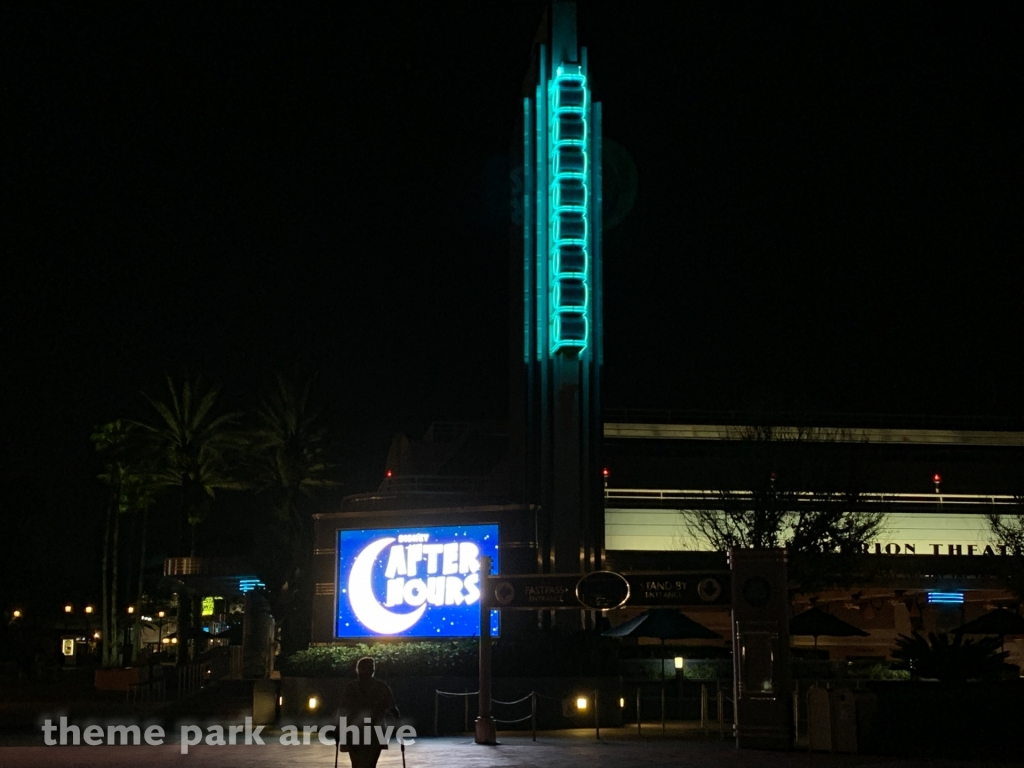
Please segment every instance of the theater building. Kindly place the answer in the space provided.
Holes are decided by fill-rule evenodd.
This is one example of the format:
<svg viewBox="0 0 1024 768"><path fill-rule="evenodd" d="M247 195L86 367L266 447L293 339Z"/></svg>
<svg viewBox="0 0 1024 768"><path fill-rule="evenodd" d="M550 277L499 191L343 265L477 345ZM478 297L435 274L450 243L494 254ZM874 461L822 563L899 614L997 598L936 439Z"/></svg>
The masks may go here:
<svg viewBox="0 0 1024 768"><path fill-rule="evenodd" d="M1019 513L1024 486L1024 424L799 414L697 414L607 410L601 402L603 343L601 105L595 101L587 54L576 42L575 4L555 1L540 33L522 95L522 124L515 150L523 174L517 185L511 259L510 417L506 424L436 424L421 438L395 440L376 492L348 497L337 510L315 516L313 642L330 643L374 635L417 637L469 634L478 578L466 558L489 551L502 573L582 574L594 571L725 569L726 560L692 524L694 510L719 510L724 502L774 483L792 493L851 493L862 511L886 513L885 531L862 552L847 583L793 596L793 611L815 604L869 633L864 639L818 639L817 646L836 659L886 656L898 632L950 629L996 606L1018 607L1006 579L1021 563L989 531L986 515ZM563 611L547 619L574 629L591 628L600 617L591 612ZM729 615L709 607L698 620L729 637ZM1007 643L1016 664L1024 661L1021 643ZM628 606L607 616L615 624L631 615ZM813 638L794 638L795 646L811 646ZM393 631L366 631L366 623Z"/></svg>

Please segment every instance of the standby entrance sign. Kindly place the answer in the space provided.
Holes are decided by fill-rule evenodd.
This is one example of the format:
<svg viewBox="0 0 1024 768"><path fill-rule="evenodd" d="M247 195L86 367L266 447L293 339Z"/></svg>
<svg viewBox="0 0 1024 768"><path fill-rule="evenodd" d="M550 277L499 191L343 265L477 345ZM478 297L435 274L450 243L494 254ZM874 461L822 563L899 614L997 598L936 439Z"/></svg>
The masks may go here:
<svg viewBox="0 0 1024 768"><path fill-rule="evenodd" d="M338 639L377 637L437 638L478 636L480 625L480 556L488 556L496 568L498 561L498 526L494 524L338 531L337 596L335 635ZM498 627L497 611L491 611L491 632L496 635Z"/></svg>

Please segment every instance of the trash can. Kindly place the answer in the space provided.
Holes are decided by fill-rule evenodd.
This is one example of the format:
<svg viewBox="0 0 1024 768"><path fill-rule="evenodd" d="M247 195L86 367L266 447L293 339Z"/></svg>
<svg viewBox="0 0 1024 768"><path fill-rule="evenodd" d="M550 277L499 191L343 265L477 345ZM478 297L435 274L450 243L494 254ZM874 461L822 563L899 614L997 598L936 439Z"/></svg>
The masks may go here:
<svg viewBox="0 0 1024 768"><path fill-rule="evenodd" d="M807 721L809 750L814 751L832 751L831 701L830 692L824 688L814 686L807 691Z"/></svg>
<svg viewBox="0 0 1024 768"><path fill-rule="evenodd" d="M831 692L831 725L832 751L853 754L869 752L874 746L878 715L877 696L871 692L846 689L839 689Z"/></svg>
<svg viewBox="0 0 1024 768"><path fill-rule="evenodd" d="M254 680L253 691L253 723L257 725L272 725L277 719L278 700L279 694L277 680L269 679Z"/></svg>

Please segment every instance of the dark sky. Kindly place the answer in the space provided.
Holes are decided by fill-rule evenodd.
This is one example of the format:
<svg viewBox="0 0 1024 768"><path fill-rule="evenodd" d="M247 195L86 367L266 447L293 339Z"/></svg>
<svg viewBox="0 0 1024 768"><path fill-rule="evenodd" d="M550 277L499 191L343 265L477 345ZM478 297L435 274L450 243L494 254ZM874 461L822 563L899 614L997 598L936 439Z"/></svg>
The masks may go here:
<svg viewBox="0 0 1024 768"><path fill-rule="evenodd" d="M225 404L244 407L273 367L313 369L355 491L375 478L395 430L421 431L431 419L504 417L507 397L509 144L520 129L520 89L543 2L458 3L227 4L122 8L73 3L7 5L2 13L2 206L0 295L4 478L33 480L73 509L96 470L88 438L92 425L145 412L140 390L157 390L164 374L199 373L224 385ZM1024 409L1022 219L1024 28L1019 4L908 3L862 4L649 3L582 2L579 37L589 47L595 97L604 103L605 134L626 148L639 171L636 203L627 220L606 235L606 404L705 409L1021 416Z"/></svg>

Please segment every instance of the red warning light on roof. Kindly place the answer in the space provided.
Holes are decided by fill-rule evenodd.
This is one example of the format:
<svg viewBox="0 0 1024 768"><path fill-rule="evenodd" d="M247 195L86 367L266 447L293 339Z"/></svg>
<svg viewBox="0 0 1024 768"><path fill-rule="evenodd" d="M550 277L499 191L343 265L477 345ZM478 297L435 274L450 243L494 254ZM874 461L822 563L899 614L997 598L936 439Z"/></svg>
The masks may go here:
<svg viewBox="0 0 1024 768"><path fill-rule="evenodd" d="M932 478L934 483L938 484L942 481L942 477L940 473L935 473Z"/></svg>
<svg viewBox="0 0 1024 768"><path fill-rule="evenodd" d="M387 470L385 474L386 478L391 478L392 476L392 472L391 470Z"/></svg>

